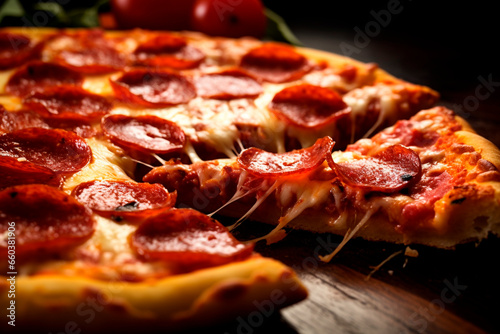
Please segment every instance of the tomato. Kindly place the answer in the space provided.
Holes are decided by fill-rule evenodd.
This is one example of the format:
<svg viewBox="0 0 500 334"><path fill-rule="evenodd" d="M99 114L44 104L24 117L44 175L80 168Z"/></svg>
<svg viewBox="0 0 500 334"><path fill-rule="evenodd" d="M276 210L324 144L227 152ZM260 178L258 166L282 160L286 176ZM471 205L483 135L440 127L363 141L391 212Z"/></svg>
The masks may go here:
<svg viewBox="0 0 500 334"><path fill-rule="evenodd" d="M191 10L195 0L110 0L111 8L119 28L124 29L136 28L164 30L186 30L191 29L189 25Z"/></svg>
<svg viewBox="0 0 500 334"><path fill-rule="evenodd" d="M266 27L266 18L263 5L260 0L196 0L193 6L191 16L191 29L197 31L210 35L215 36L234 37L251 36L258 38L263 37Z"/></svg>

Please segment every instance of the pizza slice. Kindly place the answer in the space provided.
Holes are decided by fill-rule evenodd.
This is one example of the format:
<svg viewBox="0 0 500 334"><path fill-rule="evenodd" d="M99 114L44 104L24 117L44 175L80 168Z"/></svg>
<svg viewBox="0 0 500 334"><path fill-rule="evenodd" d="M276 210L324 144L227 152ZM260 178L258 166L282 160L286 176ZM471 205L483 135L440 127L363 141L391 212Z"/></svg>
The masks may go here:
<svg viewBox="0 0 500 334"><path fill-rule="evenodd" d="M304 299L308 292L293 271L278 261L260 256L253 249L253 244L238 242L222 224L195 210L185 208L175 209L176 192L168 192L162 185L138 182L130 178L127 173L135 164L114 154L107 140L96 137L84 139L69 130L31 127L7 132L0 136L0 170L2 174L0 189L0 255L3 260L0 266L4 278L0 284L0 303L7 308L7 316L12 315L11 320L2 322L0 328L27 331L66 331L68 327L82 331L103 332L112 328L121 332L136 331L140 328L153 326L159 330L174 331L217 325L260 309L262 302L276 310Z"/></svg>
<svg viewBox="0 0 500 334"><path fill-rule="evenodd" d="M500 231L500 173L498 169L500 152L493 144L473 132L466 122L442 106L421 111L408 120L402 120L372 137L360 140L341 151L332 152L335 142L329 137L320 138L308 148L282 153L272 153L256 148L250 148L243 151L234 159L217 160L186 165L171 161L150 171L143 179L148 182L162 183L170 191L177 191L178 203L209 213L214 212L240 219L231 228L248 219L277 225L270 233L255 240L266 239L269 244L286 236L286 227L345 236L341 246L354 236L366 239L406 244L414 243L449 249L461 243L482 240L491 233L498 235Z"/></svg>

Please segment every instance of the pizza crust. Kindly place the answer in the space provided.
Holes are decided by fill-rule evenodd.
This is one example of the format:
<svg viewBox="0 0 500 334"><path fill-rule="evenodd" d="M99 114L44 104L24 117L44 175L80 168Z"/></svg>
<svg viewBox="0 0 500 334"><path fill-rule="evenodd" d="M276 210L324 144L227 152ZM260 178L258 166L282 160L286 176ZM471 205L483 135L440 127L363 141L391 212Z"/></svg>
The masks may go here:
<svg viewBox="0 0 500 334"><path fill-rule="evenodd" d="M111 329L118 332L135 332L142 328L152 328L171 331L205 327L226 322L255 311L262 312L262 308L277 310L306 298L307 291L293 271L278 261L257 256L245 261L156 280L152 279L144 282L110 282L94 280L83 277L69 277L60 275L20 276L16 278L16 328L30 330L64 331L64 325L73 320L75 326L85 331L99 332ZM7 294L8 288L7 281L3 279L0 286L1 295L0 300L1 305L8 305ZM5 320L1 326L7 325Z"/></svg>
<svg viewBox="0 0 500 334"><path fill-rule="evenodd" d="M422 228L417 232L410 235L397 233L393 226L385 216L375 214L364 227L355 235L366 240L379 241L402 244L421 244L441 248L453 248L457 245L472 241L480 241L487 238L491 234L500 236L500 173L496 172L484 172L489 174L484 177L480 176L468 183L466 188L452 189L434 204L436 215L431 228ZM500 150L491 142L485 138L475 133L470 124L459 116L454 117L462 126L462 130L454 133L455 142L472 146L476 152L481 153L481 158L490 162L500 171ZM355 226L356 222L351 222L347 224L334 224L338 217L327 216L319 212L311 212L300 216L289 223L288 227L322 233L330 233L344 235ZM355 213L351 213L346 216L352 217ZM256 219L266 219L264 216Z"/></svg>
<svg viewBox="0 0 500 334"><path fill-rule="evenodd" d="M434 204L435 217L431 223L426 225L420 225L418 229L404 234L396 231L395 222L391 222L386 215L391 213L390 207L402 207L412 199L404 195L378 197L379 201L371 204L375 206L378 204L385 205L388 210L375 211L372 216L366 217L368 221L360 230L355 233L354 237L372 241L381 241L400 244L420 244L440 248L453 248L459 244L486 239L491 234L500 236L500 163L500 150L491 142L475 133L468 122L455 115L456 120L462 125L462 130L455 132L451 142L470 146L485 160L495 166L497 170L482 171L472 170L472 166L468 166L471 179L462 186L452 189ZM365 212L356 212L353 207L341 213L336 211L329 213L311 208L307 208L295 218L286 224L287 228L310 231L317 233L328 233L344 236L351 230L355 228L364 217ZM272 199L263 202L252 214L248 219L274 225L278 225L282 212L276 209L276 201ZM221 210L218 214L241 218L241 213L249 210L249 204L235 202ZM436 107L438 112L442 107Z"/></svg>
<svg viewBox="0 0 500 334"><path fill-rule="evenodd" d="M334 68L341 68L346 65L350 65L354 66L358 68L365 68L368 66L374 67L374 72L373 72L376 83L377 82L387 81L400 83L405 81L395 77L384 70L378 67L377 65L364 63L353 58L325 51L303 47L295 47L295 50L306 57L308 59L313 60L318 63L324 62L326 61L328 65Z"/></svg>

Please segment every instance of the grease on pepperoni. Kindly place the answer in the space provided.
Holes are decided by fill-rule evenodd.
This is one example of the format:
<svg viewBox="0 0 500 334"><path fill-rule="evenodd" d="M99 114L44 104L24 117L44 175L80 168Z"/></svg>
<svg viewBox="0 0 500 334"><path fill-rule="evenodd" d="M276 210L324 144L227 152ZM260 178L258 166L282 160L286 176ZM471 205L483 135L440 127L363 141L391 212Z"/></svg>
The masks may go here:
<svg viewBox="0 0 500 334"><path fill-rule="evenodd" d="M253 49L243 56L240 62L240 66L246 70L251 74L261 79L269 82L278 83L287 82L299 79L305 74L309 72L312 68L306 57L298 53L291 47L283 44L273 43L269 43Z"/></svg>
<svg viewBox="0 0 500 334"><path fill-rule="evenodd" d="M195 210L189 209L173 209L144 221L131 236L131 247L141 256L147 260L152 261L158 260L168 262L182 270L190 270L221 265L247 259L252 255L254 244L243 244L234 238L222 224Z"/></svg>
<svg viewBox="0 0 500 334"><path fill-rule="evenodd" d="M82 75L64 66L56 64L37 61L27 64L15 72L9 79L5 88L6 92L18 96L26 96L35 92L44 90L50 87L58 86L62 85L81 86L84 80Z"/></svg>
<svg viewBox="0 0 500 334"><path fill-rule="evenodd" d="M113 72L119 70L125 66L125 59L115 48L112 40L105 38L102 30L95 29L80 31L73 34L65 34L60 36L60 38L66 38L70 39L70 43L62 49L56 51L53 57L53 61L60 63L82 73L89 74L101 74Z"/></svg>
<svg viewBox="0 0 500 334"><path fill-rule="evenodd" d="M350 109L339 94L333 90L326 88L308 84L302 84L285 88L276 94L269 105L269 109L278 117L285 120L290 124L305 128L315 128L324 126L330 124L343 115L350 113Z"/></svg>
<svg viewBox="0 0 500 334"><path fill-rule="evenodd" d="M0 134L7 132L11 132L17 130L33 127L38 127L49 128L48 124L36 113L30 110L7 111L0 104Z"/></svg>
<svg viewBox="0 0 500 334"><path fill-rule="evenodd" d="M384 131L376 135L375 139L381 142L397 142L402 145L408 146L427 147L435 144L440 136L436 131L429 130L423 131L415 127L415 122L408 120L399 120L393 127L391 131Z"/></svg>
<svg viewBox="0 0 500 334"><path fill-rule="evenodd" d="M244 169L253 174L263 177L275 177L300 174L310 171L320 166L329 155L331 158L331 152L335 142L329 137L325 137L317 140L314 145L308 148L282 153L272 153L256 148L250 148L241 152L237 159L238 164Z"/></svg>
<svg viewBox="0 0 500 334"><path fill-rule="evenodd" d="M36 112L46 119L72 121L90 122L99 119L108 113L112 108L112 103L106 98L86 91L78 87L68 86L61 86L59 87L53 87L43 91L33 93L24 99L23 104L28 108Z"/></svg>
<svg viewBox="0 0 500 334"><path fill-rule="evenodd" d="M32 163L18 158L0 155L0 189L11 186L26 184L46 184L58 187L60 183L60 177L49 168Z"/></svg>
<svg viewBox="0 0 500 334"><path fill-rule="evenodd" d="M20 254L42 250L53 251L59 251L69 247L78 245L91 237L94 232L94 223L91 210L80 204L77 200L63 192L49 185L23 185L6 188L0 192L0 234L8 231L9 223L15 222L16 253ZM5 253L7 249L7 238L0 238L0 247Z"/></svg>
<svg viewBox="0 0 500 334"><path fill-rule="evenodd" d="M207 98L226 100L242 98L252 98L256 97L264 91L260 83L253 78L242 71L238 70L227 70L222 72L205 74L199 77L195 80L195 85L198 95Z"/></svg>
<svg viewBox="0 0 500 334"><path fill-rule="evenodd" d="M57 129L33 128L27 128L0 135L0 156L5 156L14 158L47 168L58 174L70 174L79 171L89 163L92 157L92 153L90 148L82 138L74 133L68 131Z"/></svg>
<svg viewBox="0 0 500 334"><path fill-rule="evenodd" d="M118 221L125 219L132 221L139 221L172 207L175 203L176 197L176 193L169 193L161 184L140 183L129 181L89 181L78 185L72 192L73 196L95 212L105 217Z"/></svg>
<svg viewBox="0 0 500 334"><path fill-rule="evenodd" d="M187 44L186 40L181 37L168 34L160 34L139 45L133 53L133 61L135 65L138 65L154 67L166 67L176 69L189 69L197 67L205 58L204 53L197 48Z"/></svg>
<svg viewBox="0 0 500 334"><path fill-rule="evenodd" d="M28 37L22 34L8 33L0 33L0 70L3 70L19 66L32 59L39 57L44 43L35 43Z"/></svg>
<svg viewBox="0 0 500 334"><path fill-rule="evenodd" d="M121 147L126 149L138 151L144 153L151 153L164 154L176 151L182 150L185 144L185 135L182 129L176 123L154 116L148 115L135 117L116 114L104 117L101 122L101 126L105 134L112 142Z"/></svg>
<svg viewBox="0 0 500 334"><path fill-rule="evenodd" d="M397 226L397 230L404 233L416 228L426 223L435 216L434 207L434 203L441 198L448 192L453 189L453 181L451 175L446 171L445 171L437 175L428 175L431 173L424 173L420 181L409 188L408 195L415 200L414 201L405 205L402 210L402 218Z"/></svg>
<svg viewBox="0 0 500 334"><path fill-rule="evenodd" d="M117 97L125 102L137 104L143 106L155 108L156 107L163 107L186 103L196 96L196 91L194 85L183 76L174 72L160 71L134 70L125 73L116 80L111 80L111 85Z"/></svg>
<svg viewBox="0 0 500 334"><path fill-rule="evenodd" d="M356 159L348 162L336 163L330 158L328 161L330 166L345 184L367 191L372 191L388 193L396 192L408 187L416 182L421 178L422 170L419 155L412 150L401 145L392 145L381 150L373 156L362 159Z"/></svg>

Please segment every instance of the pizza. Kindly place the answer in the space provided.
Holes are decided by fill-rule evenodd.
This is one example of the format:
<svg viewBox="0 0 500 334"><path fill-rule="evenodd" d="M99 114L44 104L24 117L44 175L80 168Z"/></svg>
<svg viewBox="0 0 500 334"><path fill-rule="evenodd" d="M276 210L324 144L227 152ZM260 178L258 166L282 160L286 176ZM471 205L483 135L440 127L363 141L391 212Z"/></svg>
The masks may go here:
<svg viewBox="0 0 500 334"><path fill-rule="evenodd" d="M281 240L286 234L286 227L345 236L339 247L323 259L330 260L353 235L369 240L406 244L419 244L441 248L453 248L458 244L485 239L492 233L498 235L500 231L500 211L499 204L500 174L498 170L500 151L489 141L475 133L465 121L446 108L438 106L419 112L408 120L401 120L370 138L361 139L342 150L332 151L335 143L329 136L320 138L310 147L283 153L271 153L258 148L247 148L234 159L224 159L205 161L187 165L171 161L150 171L144 178L145 182L160 183L169 189L177 191L177 201L187 206L197 207L202 198L211 200L206 212L215 212L240 219L229 228L235 228L247 218L276 225L269 233L252 241L267 240L268 244Z"/></svg>
<svg viewBox="0 0 500 334"><path fill-rule="evenodd" d="M0 215L2 273L7 276L0 285L2 305L9 305L10 326L63 331L104 330L112 322L114 330L131 331L148 326L173 331L218 324L259 309L265 302L277 310L305 299L308 292L292 269L271 258L265 258L254 251L255 243L265 238L269 244L282 239L290 228L345 235L342 245L354 236L403 244L417 243L445 248L482 238L499 231L499 149L473 132L469 125L451 111L436 105L440 95L433 89L398 79L376 66L331 53L249 38L209 37L200 33L133 30L3 28L0 32ZM238 240L232 232L247 219L276 225L268 234L253 240ZM328 262L334 253L325 255Z"/></svg>

